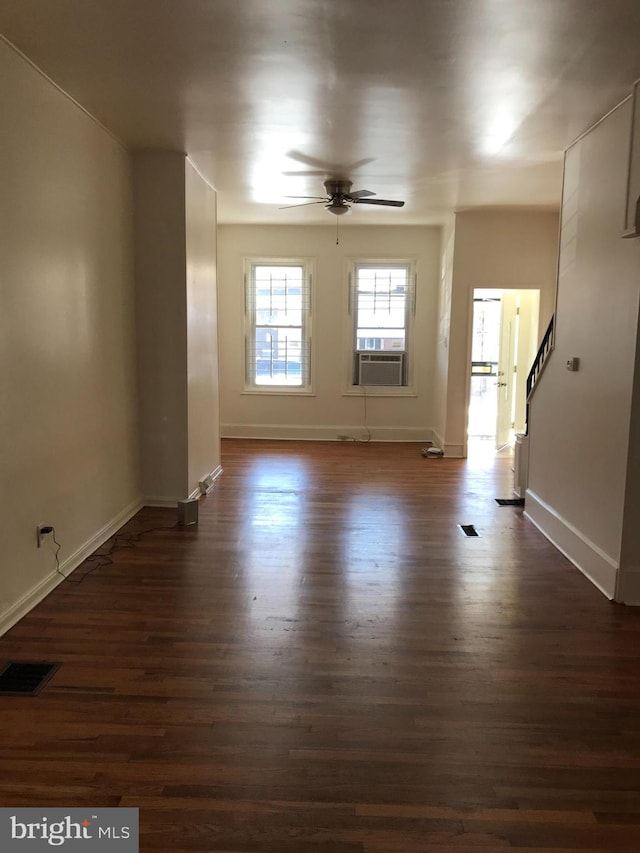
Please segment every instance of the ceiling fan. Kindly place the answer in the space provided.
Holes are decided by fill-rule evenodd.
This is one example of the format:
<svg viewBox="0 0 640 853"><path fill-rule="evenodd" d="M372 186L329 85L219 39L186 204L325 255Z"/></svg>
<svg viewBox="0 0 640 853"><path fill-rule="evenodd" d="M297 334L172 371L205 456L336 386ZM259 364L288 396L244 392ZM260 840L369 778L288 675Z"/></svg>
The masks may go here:
<svg viewBox="0 0 640 853"><path fill-rule="evenodd" d="M338 217L350 213L352 204L368 204L393 207L403 207L405 202L401 201L373 198L370 198L376 194L368 190L351 191L352 182L344 179L327 179L324 184L327 195L323 197L307 197L289 196L289 198L297 198L314 199L300 204L288 205L278 209L283 209L314 204L324 204L327 210Z"/></svg>

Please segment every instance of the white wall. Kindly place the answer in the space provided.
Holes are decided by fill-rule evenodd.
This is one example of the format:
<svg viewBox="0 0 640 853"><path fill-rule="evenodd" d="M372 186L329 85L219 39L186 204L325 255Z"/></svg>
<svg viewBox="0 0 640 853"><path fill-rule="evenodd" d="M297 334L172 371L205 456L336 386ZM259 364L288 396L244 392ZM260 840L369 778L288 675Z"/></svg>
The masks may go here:
<svg viewBox="0 0 640 853"><path fill-rule="evenodd" d="M473 292L474 288L521 289L541 289L539 335L543 334L553 313L556 285L558 240L558 214L553 212L518 211L470 211L456 214L449 348L448 381L445 449L448 455L460 456L465 454L469 387L470 343Z"/></svg>
<svg viewBox="0 0 640 853"><path fill-rule="evenodd" d="M440 229L428 227L380 227L346 226L341 229L340 245L336 245L336 229L334 221L326 227L220 226L218 234L221 382L222 434L262 437L335 438L340 433L361 437L364 429L364 410L362 397L347 394L351 325L347 312L348 296L348 258L415 258L417 262L417 294L414 339L416 343L414 371L414 396L378 397L367 395L367 421L374 438L400 440L430 440L434 414L432 402L435 348L438 317L438 283L440 259ZM315 271L313 286L313 396L276 395L244 393L243 358L243 257L270 257L309 257L314 259Z"/></svg>
<svg viewBox="0 0 640 853"><path fill-rule="evenodd" d="M144 503L174 503L188 495L187 352L187 320L185 290L186 248L185 215L185 157L178 152L138 151L134 156L135 252L136 304L138 347L138 376L140 415L140 453Z"/></svg>
<svg viewBox="0 0 640 853"><path fill-rule="evenodd" d="M39 522L55 525L63 569L69 570L140 506L138 459L131 228L130 162L127 152L15 52L0 41L0 114L3 120L0 141L0 397L0 628L6 628L58 582L51 542L38 551L34 529Z"/></svg>
<svg viewBox="0 0 640 853"><path fill-rule="evenodd" d="M455 219L453 215L442 231L441 260L438 306L438 326L434 372L433 417L434 442L439 448L444 450L446 430L449 354L449 344L453 279L453 266L455 239Z"/></svg>
<svg viewBox="0 0 640 853"><path fill-rule="evenodd" d="M140 445L143 497L145 504L172 505L196 491L201 477L220 470L218 391L216 277L216 196L181 152L137 151L134 156L136 291L138 342L138 380L140 404Z"/></svg>
<svg viewBox="0 0 640 853"><path fill-rule="evenodd" d="M187 348L188 429L188 492L193 492L204 475L219 473L221 461L219 416L218 339L216 276L216 195L187 160L185 177Z"/></svg>
<svg viewBox="0 0 640 853"><path fill-rule="evenodd" d="M624 216L630 114L630 102L625 103L567 151L565 175L555 349L533 397L531 415L530 460L527 508L529 515L611 598L615 593L617 572L620 560L636 345L640 275L640 242L620 239ZM566 360L574 355L581 359L578 373L566 371Z"/></svg>

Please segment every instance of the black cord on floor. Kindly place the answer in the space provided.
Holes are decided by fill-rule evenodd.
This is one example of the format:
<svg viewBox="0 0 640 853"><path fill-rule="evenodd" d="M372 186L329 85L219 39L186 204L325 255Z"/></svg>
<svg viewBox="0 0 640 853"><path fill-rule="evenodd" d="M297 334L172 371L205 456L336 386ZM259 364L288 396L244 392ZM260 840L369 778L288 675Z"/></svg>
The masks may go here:
<svg viewBox="0 0 640 853"><path fill-rule="evenodd" d="M57 547L55 553L56 571L68 583L80 585L86 577L99 569L113 564L113 555L117 550L134 547L143 536L159 531L176 529L179 525L177 523L169 526L155 527L136 532L130 531L115 534L99 548L103 548L110 542L106 551L101 553L100 550L86 558L77 568L93 561L96 563L91 566L77 578L65 575L60 568L59 553L62 545L57 541L54 528L52 534L53 540Z"/></svg>

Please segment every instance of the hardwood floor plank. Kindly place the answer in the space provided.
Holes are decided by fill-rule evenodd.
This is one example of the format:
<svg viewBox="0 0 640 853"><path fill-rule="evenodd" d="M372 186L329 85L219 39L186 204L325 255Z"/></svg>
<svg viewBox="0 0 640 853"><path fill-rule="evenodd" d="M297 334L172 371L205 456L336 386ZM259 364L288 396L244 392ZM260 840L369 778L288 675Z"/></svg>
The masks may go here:
<svg viewBox="0 0 640 853"><path fill-rule="evenodd" d="M1 660L56 660L61 666L37 698L0 697L0 802L14 806L123 806L140 808L141 851L240 853L460 853L512 849L524 853L640 851L640 611L611 604L539 534L517 507L499 507L493 498L510 496L512 474L508 457L482 462L422 458L419 445L223 441L223 475L200 505L199 525L177 529L173 510L144 509L124 530L153 530L76 584L63 584L0 640ZM460 524L474 524L481 536L464 538ZM89 562L74 574L76 581L95 563Z"/></svg>

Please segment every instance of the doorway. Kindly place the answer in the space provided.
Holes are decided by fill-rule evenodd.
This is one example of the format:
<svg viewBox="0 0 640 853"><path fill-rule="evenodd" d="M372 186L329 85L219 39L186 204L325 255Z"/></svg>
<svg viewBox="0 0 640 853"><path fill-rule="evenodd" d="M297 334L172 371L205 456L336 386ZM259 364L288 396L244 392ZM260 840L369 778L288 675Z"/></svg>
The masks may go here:
<svg viewBox="0 0 640 853"><path fill-rule="evenodd" d="M537 351L540 290L505 290L475 289L473 296L473 314L471 340L471 370L467 434L470 445L494 452L513 446L516 434L524 432L526 425L526 380Z"/></svg>

